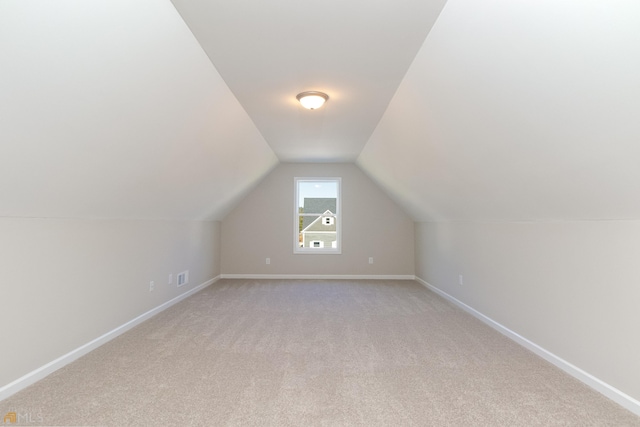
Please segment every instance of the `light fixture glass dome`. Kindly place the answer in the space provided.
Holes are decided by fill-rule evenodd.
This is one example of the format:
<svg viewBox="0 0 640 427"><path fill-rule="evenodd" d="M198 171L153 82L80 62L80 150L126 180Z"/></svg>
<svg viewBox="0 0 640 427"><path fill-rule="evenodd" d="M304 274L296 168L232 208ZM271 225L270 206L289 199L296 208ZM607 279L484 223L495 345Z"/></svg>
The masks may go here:
<svg viewBox="0 0 640 427"><path fill-rule="evenodd" d="M316 109L322 106L329 98L327 94L321 92L315 91L306 91L308 92L303 92L297 95L296 97L304 108L311 109Z"/></svg>

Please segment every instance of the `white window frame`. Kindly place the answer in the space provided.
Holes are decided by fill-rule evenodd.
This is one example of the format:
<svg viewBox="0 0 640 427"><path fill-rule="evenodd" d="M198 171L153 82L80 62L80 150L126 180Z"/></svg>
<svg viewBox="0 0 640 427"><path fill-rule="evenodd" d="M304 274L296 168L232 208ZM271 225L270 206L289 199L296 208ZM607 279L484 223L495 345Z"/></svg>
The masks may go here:
<svg viewBox="0 0 640 427"><path fill-rule="evenodd" d="M341 177L294 177L294 212L293 219L294 231L293 236L294 240L293 244L294 254L341 254L342 240L341 194ZM336 243L335 247L332 245L321 248L310 248L300 247L299 242L299 213L298 209L299 193L299 182L327 182L336 183L337 190L336 199L336 211L334 214L336 226ZM318 214L309 214L309 216L322 216L322 212Z"/></svg>

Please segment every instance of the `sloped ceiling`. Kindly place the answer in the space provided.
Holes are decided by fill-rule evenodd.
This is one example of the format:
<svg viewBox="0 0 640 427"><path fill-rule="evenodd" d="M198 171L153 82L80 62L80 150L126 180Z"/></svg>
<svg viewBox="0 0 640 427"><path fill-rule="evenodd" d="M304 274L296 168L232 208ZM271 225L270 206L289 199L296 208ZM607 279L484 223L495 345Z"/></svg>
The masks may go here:
<svg viewBox="0 0 640 427"><path fill-rule="evenodd" d="M555 220L640 218L640 3L636 1L607 2L578 0L533 2L449 0L413 63L357 163L418 220Z"/></svg>
<svg viewBox="0 0 640 427"><path fill-rule="evenodd" d="M445 0L405 0L401 1L377 0L324 0L320 2L295 0L172 0L221 75L282 162L354 162L376 126L408 68L444 5ZM323 108L313 111L304 110L296 100L296 94L309 90L325 91L331 99Z"/></svg>
<svg viewBox="0 0 640 427"><path fill-rule="evenodd" d="M279 161L354 161L418 220L468 220L623 219L640 218L640 113L640 3L635 1L545 0L532 2L448 0L392 2L382 0L343 2L180 0L103 0L2 0L0 10L0 216L98 218L219 219ZM295 93L311 89L328 91L332 99L312 115L295 103Z"/></svg>
<svg viewBox="0 0 640 427"><path fill-rule="evenodd" d="M213 66L170 2L153 0L120 0L98 1L68 0L42 1L2 0L0 7L0 216L21 217L181 219L218 219L279 161Z"/></svg>

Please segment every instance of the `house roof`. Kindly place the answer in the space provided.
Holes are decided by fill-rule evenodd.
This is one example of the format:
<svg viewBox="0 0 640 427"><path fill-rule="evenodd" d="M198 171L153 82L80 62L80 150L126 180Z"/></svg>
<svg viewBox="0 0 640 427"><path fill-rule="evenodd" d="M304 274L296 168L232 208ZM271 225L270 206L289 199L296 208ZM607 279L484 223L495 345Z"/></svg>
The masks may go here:
<svg viewBox="0 0 640 427"><path fill-rule="evenodd" d="M529 220L626 219L639 217L640 99L640 22L640 6L635 2L527 2L452 0L368 1L303 3L293 0L224 2L214 1L154 1L98 0L89 4L68 0L37 3L6 0L0 2L0 112L0 216L22 217L220 219L279 162L354 162L417 220ZM326 106L314 112L301 109L294 96L303 90L323 90L331 96ZM307 27L309 16L322 25Z"/></svg>
<svg viewBox="0 0 640 427"><path fill-rule="evenodd" d="M319 198L305 197L304 199L303 212L309 214L313 213L318 214L322 214L328 211L332 213L337 212L337 198ZM308 216L303 217L303 222L302 227L305 228L314 221L317 217Z"/></svg>
<svg viewBox="0 0 640 427"><path fill-rule="evenodd" d="M315 217L313 219L310 223L301 230L302 233L313 232L336 232L337 225L334 219L330 224L326 225L322 222L324 218L328 217L333 218L334 214L330 210L326 210L321 216Z"/></svg>

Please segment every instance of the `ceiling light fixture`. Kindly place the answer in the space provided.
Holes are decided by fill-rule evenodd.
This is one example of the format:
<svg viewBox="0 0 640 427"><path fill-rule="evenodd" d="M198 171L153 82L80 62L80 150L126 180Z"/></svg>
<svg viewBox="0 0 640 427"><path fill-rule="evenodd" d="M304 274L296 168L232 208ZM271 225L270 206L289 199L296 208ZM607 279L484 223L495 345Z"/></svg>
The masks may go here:
<svg viewBox="0 0 640 427"><path fill-rule="evenodd" d="M314 91L308 91L299 93L296 97L303 107L311 110L319 108L329 99L328 95L322 92Z"/></svg>

